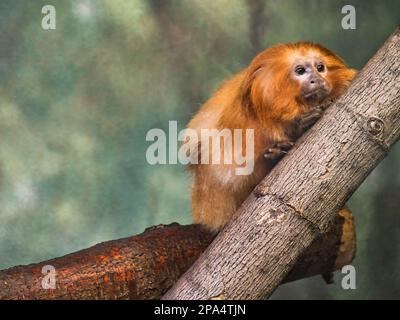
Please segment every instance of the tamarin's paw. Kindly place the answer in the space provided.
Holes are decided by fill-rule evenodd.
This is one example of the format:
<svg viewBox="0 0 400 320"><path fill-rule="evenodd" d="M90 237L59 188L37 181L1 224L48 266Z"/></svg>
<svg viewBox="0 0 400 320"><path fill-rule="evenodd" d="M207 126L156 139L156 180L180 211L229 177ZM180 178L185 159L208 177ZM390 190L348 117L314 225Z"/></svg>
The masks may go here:
<svg viewBox="0 0 400 320"><path fill-rule="evenodd" d="M293 147L294 143L290 141L280 141L282 142L278 142L271 146L266 149L264 153L264 157L269 160L276 160L281 158Z"/></svg>
<svg viewBox="0 0 400 320"><path fill-rule="evenodd" d="M330 98L328 99L327 99L322 103L318 106L318 107L324 111L330 107L335 101L337 99Z"/></svg>
<svg viewBox="0 0 400 320"><path fill-rule="evenodd" d="M324 111L324 109L317 107L318 108L313 108L309 111L303 114L299 120L299 125L302 132L304 132L307 130L318 121L321 117Z"/></svg>

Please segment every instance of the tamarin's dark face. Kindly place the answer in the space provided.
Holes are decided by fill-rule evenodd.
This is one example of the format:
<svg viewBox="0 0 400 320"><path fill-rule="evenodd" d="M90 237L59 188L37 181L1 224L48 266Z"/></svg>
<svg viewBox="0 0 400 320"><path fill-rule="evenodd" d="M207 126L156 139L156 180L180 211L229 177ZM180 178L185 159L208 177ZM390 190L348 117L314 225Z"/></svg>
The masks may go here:
<svg viewBox="0 0 400 320"><path fill-rule="evenodd" d="M296 58L293 64L292 71L292 76L295 81L298 82L300 89L300 100L310 107L314 106L322 102L330 94L332 89L327 79L328 68L321 57L317 56L309 55L303 55Z"/></svg>

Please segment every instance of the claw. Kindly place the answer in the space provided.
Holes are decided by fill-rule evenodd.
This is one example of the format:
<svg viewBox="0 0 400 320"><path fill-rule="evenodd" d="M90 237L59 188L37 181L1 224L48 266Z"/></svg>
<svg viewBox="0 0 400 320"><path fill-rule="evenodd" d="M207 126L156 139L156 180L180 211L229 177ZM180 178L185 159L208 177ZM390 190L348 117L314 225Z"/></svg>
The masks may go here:
<svg viewBox="0 0 400 320"><path fill-rule="evenodd" d="M294 145L294 143L289 141L285 141L283 142L278 142L276 145L277 147L286 151L290 150Z"/></svg>
<svg viewBox="0 0 400 320"><path fill-rule="evenodd" d="M289 150L293 147L294 143L290 141L281 141L283 142L278 142L276 143L272 146L266 149L264 156L266 159L273 160L281 158L288 153Z"/></svg>

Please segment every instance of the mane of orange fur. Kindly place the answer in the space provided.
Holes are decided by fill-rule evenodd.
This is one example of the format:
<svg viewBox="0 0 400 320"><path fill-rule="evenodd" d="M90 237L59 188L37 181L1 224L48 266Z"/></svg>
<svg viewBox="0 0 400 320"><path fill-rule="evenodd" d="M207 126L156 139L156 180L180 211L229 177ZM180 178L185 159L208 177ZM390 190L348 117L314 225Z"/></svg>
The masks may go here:
<svg viewBox="0 0 400 320"><path fill-rule="evenodd" d="M305 112L307 108L296 98L299 92L298 84L290 76L291 65L290 57L294 55L305 55L310 52L315 52L322 57L328 69L328 80L333 88L331 94L328 98L336 99L348 86L355 74L354 70L347 67L342 59L329 50L318 44L307 42L297 42L299 43L279 44L267 49L256 56L248 67L223 85L220 90L229 102L229 107L225 108L219 122L219 127L224 128L242 127L253 119L265 129L275 131L277 136L282 134L281 127L290 122L302 112Z"/></svg>

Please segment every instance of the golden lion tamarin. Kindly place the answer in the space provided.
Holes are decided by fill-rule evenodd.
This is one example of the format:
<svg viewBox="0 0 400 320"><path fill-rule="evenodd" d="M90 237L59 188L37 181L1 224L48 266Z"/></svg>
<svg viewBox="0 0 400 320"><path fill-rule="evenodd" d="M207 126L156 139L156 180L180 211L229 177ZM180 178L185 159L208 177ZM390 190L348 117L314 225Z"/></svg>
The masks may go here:
<svg viewBox="0 0 400 320"><path fill-rule="evenodd" d="M323 109L321 105L340 96L348 86L357 72L347 67L343 60L329 50L317 44L306 42L280 44L267 49L256 56L247 68L237 74L223 84L216 92L201 108L188 124L188 128L199 132L205 129L218 130L253 129L254 139L252 157L254 168L250 174L238 175L235 170L243 164L236 162L222 161L226 155L226 145L233 142L229 136L219 148L210 147L202 137L197 143L198 155L208 151L213 156L218 155L221 161L217 163L205 164L201 162L190 166L193 175L192 192L192 212L194 223L199 223L214 231L218 231L225 225L232 215L260 181L269 173L277 159L283 156L293 145L294 141L321 116ZM246 145L241 142L240 147L232 153L246 152Z"/></svg>

